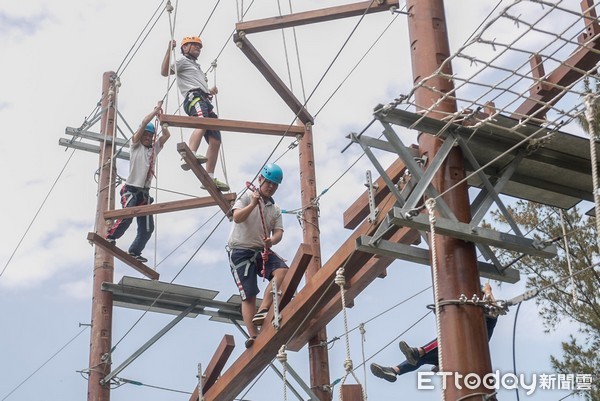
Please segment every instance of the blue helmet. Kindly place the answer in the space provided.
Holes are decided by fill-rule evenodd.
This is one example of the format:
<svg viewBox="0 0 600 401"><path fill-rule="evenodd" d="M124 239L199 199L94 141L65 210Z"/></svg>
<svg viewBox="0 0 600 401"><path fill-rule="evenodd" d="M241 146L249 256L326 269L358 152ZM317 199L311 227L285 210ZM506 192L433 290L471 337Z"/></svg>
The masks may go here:
<svg viewBox="0 0 600 401"><path fill-rule="evenodd" d="M283 177L283 172L281 168L277 165L272 163L267 163L263 168L261 172L262 177L276 184L281 184Z"/></svg>
<svg viewBox="0 0 600 401"><path fill-rule="evenodd" d="M145 131L151 133L153 136L155 133L155 128L154 124L150 122L150 123L147 124L145 128Z"/></svg>

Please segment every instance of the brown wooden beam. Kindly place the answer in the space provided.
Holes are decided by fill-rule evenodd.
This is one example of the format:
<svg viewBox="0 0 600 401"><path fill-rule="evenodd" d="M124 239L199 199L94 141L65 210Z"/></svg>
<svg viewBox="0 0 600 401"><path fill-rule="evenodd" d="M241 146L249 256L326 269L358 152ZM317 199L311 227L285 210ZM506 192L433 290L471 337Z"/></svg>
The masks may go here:
<svg viewBox="0 0 600 401"><path fill-rule="evenodd" d="M177 127L213 130L219 130L233 132L251 133L269 135L294 137L304 134L304 128L300 126L296 125L275 124L269 123L243 121L208 118L202 118L187 116L169 115L163 114L160 118L161 122L173 127Z"/></svg>
<svg viewBox="0 0 600 401"><path fill-rule="evenodd" d="M253 345L242 354L211 388L205 393L205 401L222 401L234 399L277 354L281 345L294 335L297 327L307 317L318 300L327 291L334 279L337 269L323 267L313 277L285 308L282 312L282 324L278 331L271 325L265 325ZM346 275L353 276L357 267L365 264L372 255L361 252L354 252L346 271Z"/></svg>
<svg viewBox="0 0 600 401"><path fill-rule="evenodd" d="M597 16L594 6L593 0L582 0L581 5L584 15L584 21L586 25L586 33L581 36L579 40L582 46L557 67L554 71L547 75L544 81L545 85L540 87L537 93L533 94L520 105L514 112L511 117L515 119L521 119L525 116L530 116L538 118L543 118L547 110L559 101L566 93L564 89L578 80L583 76L582 72L591 72L600 61L600 27L597 21Z"/></svg>
<svg viewBox="0 0 600 401"><path fill-rule="evenodd" d="M280 16L251 21L236 23L236 30L239 32L244 32L248 34L298 26L327 21L357 16L384 11L388 11L393 7L399 7L399 0L383 0L381 3L370 0L341 6L332 7Z"/></svg>
<svg viewBox="0 0 600 401"><path fill-rule="evenodd" d="M363 392L361 384L343 384L341 387L341 399L344 401L363 401Z"/></svg>
<svg viewBox="0 0 600 401"><path fill-rule="evenodd" d="M177 150L180 154L185 162L189 165L192 172L194 173L217 204L231 220L232 217L231 203L220 190L219 191L206 171L197 161L193 153L186 144L182 142L177 144Z"/></svg>
<svg viewBox="0 0 600 401"><path fill-rule="evenodd" d="M147 215L151 215L172 212L212 206L217 205L217 202L211 197L202 197L197 198L168 202L150 205L138 206L114 210L106 211L104 213L104 220L124 218L130 218ZM235 202L237 197L236 193L224 194L224 198L229 202Z"/></svg>
<svg viewBox="0 0 600 401"><path fill-rule="evenodd" d="M92 243L113 255L145 276L154 280L158 280L159 276L157 272L136 259L124 251L109 242L99 235L93 232L89 232L87 238Z"/></svg>
<svg viewBox="0 0 600 401"><path fill-rule="evenodd" d="M228 334L224 336L207 367L204 376L201 380L203 392L204 394L216 382L219 377L224 366L235 347L234 337ZM192 401L198 401L199 399L198 388L196 387L189 400Z"/></svg>
<svg viewBox="0 0 600 401"><path fill-rule="evenodd" d="M293 93L279 77L248 39L245 33L239 32L234 35L233 39L236 44L251 62L265 78L267 81L303 124L314 123L314 118L308 112L302 103L296 97Z"/></svg>
<svg viewBox="0 0 600 401"><path fill-rule="evenodd" d="M290 268L280 286L282 293L279 299L280 311L290 302L294 295L303 276L305 271L313 256L312 253L312 248L310 245L301 243L290 265Z"/></svg>

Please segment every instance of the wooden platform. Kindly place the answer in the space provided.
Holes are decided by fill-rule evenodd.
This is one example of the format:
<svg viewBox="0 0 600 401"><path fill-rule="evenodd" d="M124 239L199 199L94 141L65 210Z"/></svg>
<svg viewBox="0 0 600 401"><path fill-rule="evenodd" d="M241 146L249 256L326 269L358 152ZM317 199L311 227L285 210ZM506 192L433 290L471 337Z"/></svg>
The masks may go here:
<svg viewBox="0 0 600 401"><path fill-rule="evenodd" d="M89 231L87 239L91 242L113 255L123 262L127 264L145 276L153 280L157 280L159 276L158 272L157 272L124 251L109 242L97 234Z"/></svg>

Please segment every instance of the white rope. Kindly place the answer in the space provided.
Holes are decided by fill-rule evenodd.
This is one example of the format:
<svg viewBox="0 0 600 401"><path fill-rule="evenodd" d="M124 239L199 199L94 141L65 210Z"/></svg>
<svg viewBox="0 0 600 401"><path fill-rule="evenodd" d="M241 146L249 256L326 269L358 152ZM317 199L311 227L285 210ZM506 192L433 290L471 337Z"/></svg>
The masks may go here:
<svg viewBox="0 0 600 401"><path fill-rule="evenodd" d="M289 86L291 91L293 92L293 84L290 65L288 52L285 33L285 29L281 28L282 39L286 64L289 82ZM277 0L277 3L279 15L280 18L282 16L280 0Z"/></svg>
<svg viewBox="0 0 600 401"><path fill-rule="evenodd" d="M366 363L367 361L365 355L365 346L366 338L365 334L366 334L365 324L361 323L359 326L359 330L361 335L361 348L362 360L364 381L363 398L364 401L367 401L367 393L368 395L367 388L367 374Z"/></svg>
<svg viewBox="0 0 600 401"><path fill-rule="evenodd" d="M596 243L600 250L599 238L600 232L600 196L598 182L598 175L597 160L596 147L597 133L595 132L594 111L594 107L595 97L591 94L587 94L585 98L585 115L588 125L588 130L590 145L591 166L592 172L593 193L595 209L596 235Z"/></svg>
<svg viewBox="0 0 600 401"><path fill-rule="evenodd" d="M430 242L431 264L433 275L434 302L435 308L438 349L438 361L439 371L443 373L442 352L442 342L441 331L440 314L439 297L437 251L436 243L435 222L436 224L435 210L436 202L434 198L429 198L425 203L429 216L430 228ZM442 391L442 400L445 399L444 391Z"/></svg>
<svg viewBox="0 0 600 401"><path fill-rule="evenodd" d="M286 346L284 343L280 348L278 353L276 357L277 357L278 361L282 364L283 372L282 370L283 390L283 401L287 401L287 380L286 376L287 370L287 359Z"/></svg>
<svg viewBox="0 0 600 401"><path fill-rule="evenodd" d="M567 263L569 271L569 275L571 276L571 286L573 299L572 301L574 307L577 303L576 289L574 280L570 254L565 226L563 213L562 209L559 209L561 226L563 239L566 255Z"/></svg>
<svg viewBox="0 0 600 401"><path fill-rule="evenodd" d="M169 51L167 82L166 92L165 99L165 106L164 111L167 113L169 88L171 87L171 76L170 69L172 64L175 67L174 82L177 82L177 72L176 53L176 48L171 47ZM172 43L175 39L174 31L178 8L178 0L176 0L176 5L174 9L172 6L170 0L168 0L166 7L168 12L169 18L169 25L170 39ZM177 103L179 105L176 111L181 115L181 106L182 102L180 96L179 90L177 87L176 91ZM180 142L184 142L183 135L183 128L179 127L180 138ZM175 10L175 14L172 20L171 14L173 10Z"/></svg>
<svg viewBox="0 0 600 401"><path fill-rule="evenodd" d="M347 316L345 296L345 291L344 287L346 282L344 274L345 270L342 266L336 271L336 275L334 281L340 288L340 292L342 305L343 318L344 322L344 332L346 347L346 357L344 364L345 373L341 381L339 396L340 401L342 401L342 388L349 374L353 376L357 383L360 384L360 382L357 377L353 369L353 363L350 354L350 350L349 333L347 320ZM364 391L363 393L363 399L364 397Z"/></svg>
<svg viewBox="0 0 600 401"><path fill-rule="evenodd" d="M226 166L225 157L225 151L224 147L225 147L223 138L221 138L221 145L219 149L220 161L221 167L223 172L225 183L229 185L228 175ZM218 88L217 83L217 60L215 59L211 64L211 68L213 71L213 86ZM218 101L218 94L214 94L216 114L220 117L220 113Z"/></svg>

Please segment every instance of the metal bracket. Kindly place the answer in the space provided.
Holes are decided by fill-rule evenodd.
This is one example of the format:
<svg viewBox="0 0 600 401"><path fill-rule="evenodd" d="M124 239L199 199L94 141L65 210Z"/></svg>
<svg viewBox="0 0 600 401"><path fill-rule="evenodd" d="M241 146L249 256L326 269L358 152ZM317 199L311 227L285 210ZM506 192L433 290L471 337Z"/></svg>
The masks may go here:
<svg viewBox="0 0 600 401"><path fill-rule="evenodd" d="M369 189L367 190L370 213L367 220L371 223L375 222L379 212L379 210L376 206L375 199L375 190L378 189L378 185L372 181L371 171L367 169L366 174L366 181L365 186Z"/></svg>
<svg viewBox="0 0 600 401"><path fill-rule="evenodd" d="M277 287L277 283L274 278L271 282L271 292L273 295L273 319L272 324L277 331L280 327L281 320L281 316L279 312L279 296L281 295L281 291L278 291Z"/></svg>

